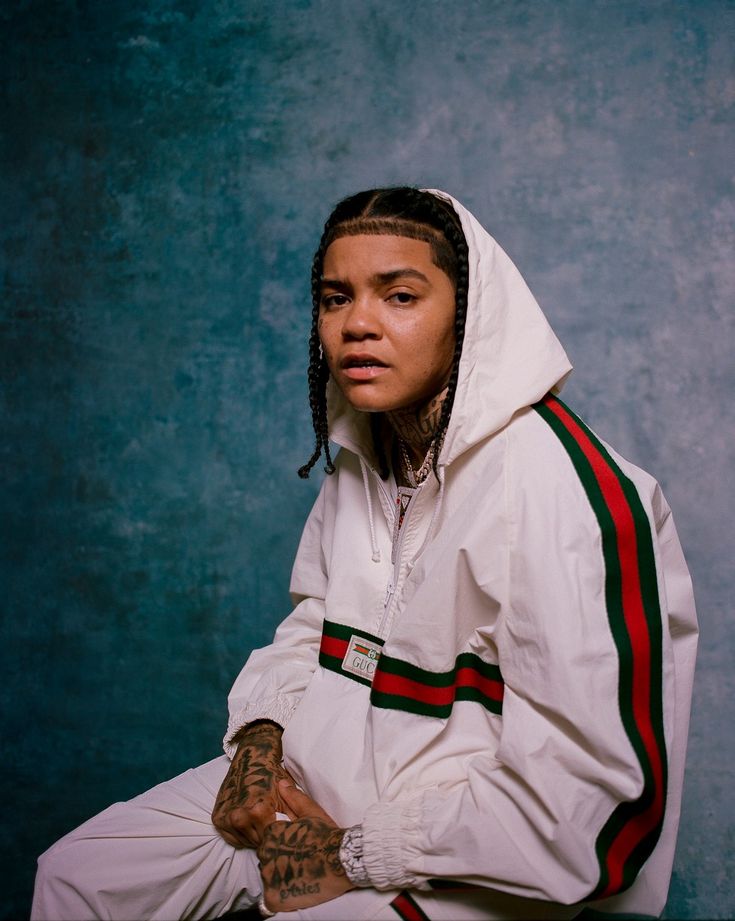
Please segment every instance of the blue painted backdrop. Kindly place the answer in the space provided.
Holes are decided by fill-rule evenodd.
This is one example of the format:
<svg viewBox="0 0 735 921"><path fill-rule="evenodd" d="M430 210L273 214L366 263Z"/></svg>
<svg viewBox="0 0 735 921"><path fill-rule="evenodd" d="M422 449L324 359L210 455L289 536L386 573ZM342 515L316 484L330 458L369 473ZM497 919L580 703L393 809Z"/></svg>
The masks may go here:
<svg viewBox="0 0 735 921"><path fill-rule="evenodd" d="M318 486L294 476L311 447L305 388L309 264L322 221L337 198L366 186L404 182L447 188L472 208L520 266L577 365L566 396L604 438L660 479L675 511L695 580L703 629L682 829L667 916L724 919L735 912L726 866L733 860L733 638L726 625L732 590L732 326L734 6L727 2L572 0L344 2L337 0L56 0L2 4L2 424L2 818L3 918L25 915L36 855L62 833L101 808L218 753L227 689L252 646L265 643L288 609L287 580L299 530Z"/></svg>

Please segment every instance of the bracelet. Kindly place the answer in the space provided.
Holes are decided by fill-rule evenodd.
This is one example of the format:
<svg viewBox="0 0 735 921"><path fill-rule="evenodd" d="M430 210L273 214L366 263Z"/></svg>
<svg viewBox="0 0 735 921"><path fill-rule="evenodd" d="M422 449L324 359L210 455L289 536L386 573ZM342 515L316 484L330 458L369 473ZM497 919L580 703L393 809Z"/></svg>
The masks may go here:
<svg viewBox="0 0 735 921"><path fill-rule="evenodd" d="M363 860L363 837L361 825L356 825L346 830L343 836L339 851L339 858L348 880L356 887L367 887L371 885Z"/></svg>
<svg viewBox="0 0 735 921"><path fill-rule="evenodd" d="M277 913L271 911L266 907L264 897L265 896L261 895L258 900L257 906L260 912L262 918L266 919L272 917Z"/></svg>

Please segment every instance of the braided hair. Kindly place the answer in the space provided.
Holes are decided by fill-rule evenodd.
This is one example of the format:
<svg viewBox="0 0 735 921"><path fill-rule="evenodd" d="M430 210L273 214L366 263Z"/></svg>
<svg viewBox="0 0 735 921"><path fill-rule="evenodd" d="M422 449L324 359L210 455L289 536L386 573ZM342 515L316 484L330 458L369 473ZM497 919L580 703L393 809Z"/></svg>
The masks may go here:
<svg viewBox="0 0 735 921"><path fill-rule="evenodd" d="M324 255L331 242L343 236L362 234L388 234L408 237L426 242L431 246L433 262L445 272L455 286L455 344L452 367L435 437L433 468L436 475L441 445L449 423L457 386L467 310L469 279L468 246L457 214L449 202L430 193L408 187L397 187L360 192L338 203L326 223L312 263L311 282L312 306L312 323L309 341L309 401L315 438L315 448L309 460L298 471L299 477L306 478L324 450L325 472L331 475L335 469L329 449L326 397L326 386L330 373L321 346L318 329L321 288ZM390 475L381 432L381 414L371 414L370 423L380 476L385 479Z"/></svg>

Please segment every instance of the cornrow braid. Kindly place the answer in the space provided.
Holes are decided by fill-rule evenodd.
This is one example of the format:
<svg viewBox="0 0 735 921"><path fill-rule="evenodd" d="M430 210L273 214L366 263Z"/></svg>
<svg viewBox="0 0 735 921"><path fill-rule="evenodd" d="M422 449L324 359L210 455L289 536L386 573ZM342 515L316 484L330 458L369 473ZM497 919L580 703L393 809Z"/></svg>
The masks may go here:
<svg viewBox="0 0 735 921"><path fill-rule="evenodd" d="M455 345L452 367L436 433L433 469L436 476L439 455L449 422L457 386L466 319L469 278L468 248L459 218L450 203L430 193L407 187L370 190L356 194L338 203L326 223L313 261L311 274L312 320L309 342L309 401L315 438L315 449L307 463L298 470L299 476L306 478L324 450L326 463L325 472L330 475L335 470L329 449L326 392L329 371L322 349L318 330L323 262L327 247L340 236L362 234L391 234L423 240L430 245L434 262L452 281L455 287ZM382 435L381 414L371 414L370 426L380 477L387 479L389 471Z"/></svg>
<svg viewBox="0 0 735 921"><path fill-rule="evenodd" d="M315 448L307 463L298 469L298 475L302 478L308 478L310 472L324 449L326 462L325 472L331 475L335 470L331 457L328 440L328 428L326 404L326 386L329 375L328 367L322 349L318 330L321 277L324 254L329 244L329 234L335 222L334 212L325 225L319 245L312 261L311 277L312 319L309 342L309 362L308 377L309 401L312 417L312 424L315 434Z"/></svg>
<svg viewBox="0 0 735 921"><path fill-rule="evenodd" d="M429 194L431 201L424 202L428 209L435 212L437 223L443 223L442 231L445 238L451 245L456 257L455 297L455 318L454 322L455 342L453 361L445 398L443 402L434 442L436 446L432 463L434 474L438 477L437 466L445 434L448 427L454 402L459 375L459 368L465 330L469 289L469 252L467 242L457 216L452 208L451 215L435 196Z"/></svg>
<svg viewBox="0 0 735 921"><path fill-rule="evenodd" d="M385 481L389 475L389 469L382 436L382 427L381 422L382 418L382 414L376 413L370 413L370 426L373 443L376 453L378 470L380 477Z"/></svg>

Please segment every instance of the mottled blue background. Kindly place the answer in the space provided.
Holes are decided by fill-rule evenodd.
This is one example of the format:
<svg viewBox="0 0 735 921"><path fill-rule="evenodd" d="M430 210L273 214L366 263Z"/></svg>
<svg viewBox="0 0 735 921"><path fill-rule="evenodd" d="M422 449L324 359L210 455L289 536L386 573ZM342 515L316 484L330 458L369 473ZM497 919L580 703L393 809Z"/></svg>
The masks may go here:
<svg viewBox="0 0 735 921"><path fill-rule="evenodd" d="M225 694L251 647L265 643L288 610L287 579L299 531L319 483L294 475L312 448L305 389L309 262L324 218L337 198L366 186L404 182L448 189L474 210L521 268L577 365L565 397L607 441L659 478L673 507L695 580L703 630L681 834L667 917L732 918L734 709L733 638L726 621L731 609L733 378L733 3L546 0L493 2L246 0L60 0L2 3L2 391L2 835L3 918L26 915L36 855L62 833L104 806L217 754L225 722Z"/></svg>

